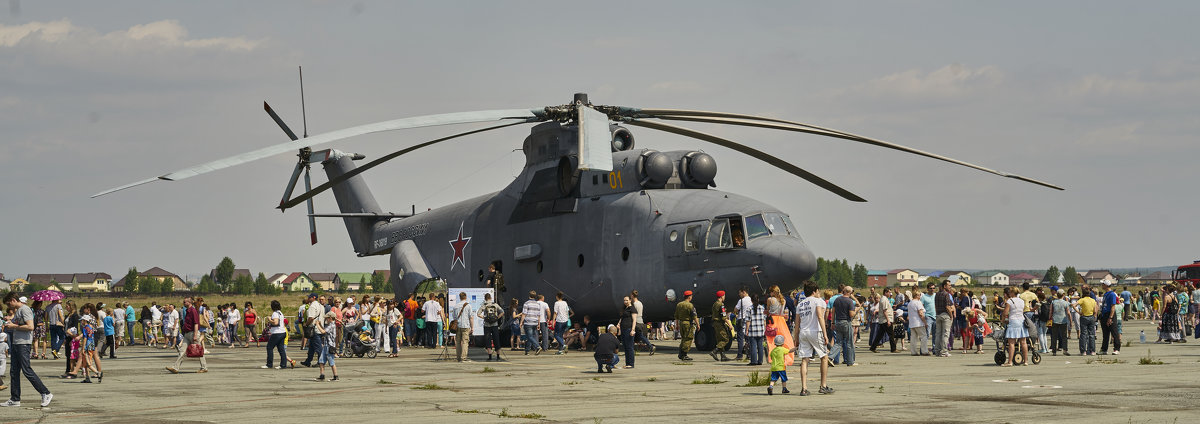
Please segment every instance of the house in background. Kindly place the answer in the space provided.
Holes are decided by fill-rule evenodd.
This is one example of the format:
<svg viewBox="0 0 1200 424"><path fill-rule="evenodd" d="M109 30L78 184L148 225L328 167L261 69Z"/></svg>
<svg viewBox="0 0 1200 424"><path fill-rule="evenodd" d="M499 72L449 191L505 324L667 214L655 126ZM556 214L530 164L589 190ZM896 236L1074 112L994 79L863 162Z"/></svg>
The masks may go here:
<svg viewBox="0 0 1200 424"><path fill-rule="evenodd" d="M972 277L964 271L945 271L937 274L938 278L944 281L946 280L950 280L954 286L964 285L968 285L972 283Z"/></svg>
<svg viewBox="0 0 1200 424"><path fill-rule="evenodd" d="M336 290L338 285L338 275L335 273L308 273L307 275L312 281L315 290L331 292Z"/></svg>
<svg viewBox="0 0 1200 424"><path fill-rule="evenodd" d="M888 282L888 275L887 271L875 270L877 271L868 271L866 287L886 287Z"/></svg>
<svg viewBox="0 0 1200 424"><path fill-rule="evenodd" d="M8 291L10 288L12 281L6 279L3 273L0 273L0 290Z"/></svg>
<svg viewBox="0 0 1200 424"><path fill-rule="evenodd" d="M1011 284L1008 275L998 271L989 271L987 272L979 273L974 278L980 285L1001 286L1007 286Z"/></svg>
<svg viewBox="0 0 1200 424"><path fill-rule="evenodd" d="M27 280L20 278L15 279L9 282L9 291L24 292L29 284Z"/></svg>
<svg viewBox="0 0 1200 424"><path fill-rule="evenodd" d="M106 273L99 272L95 273L74 274L75 290L82 292L108 292L112 283L112 276Z"/></svg>
<svg viewBox="0 0 1200 424"><path fill-rule="evenodd" d="M70 291L74 289L74 274L27 274L26 281L31 284L36 284L50 288L54 286L55 282L64 291ZM58 290L56 287L54 290Z"/></svg>
<svg viewBox="0 0 1200 424"><path fill-rule="evenodd" d="M1107 270L1089 270L1088 272L1082 275L1082 277L1087 284L1094 286L1102 285L1107 282L1111 284L1115 284L1119 281L1114 274Z"/></svg>
<svg viewBox="0 0 1200 424"><path fill-rule="evenodd" d="M1166 285L1174 282L1170 273L1162 271L1156 271L1154 272L1143 276L1139 279L1140 284L1159 286Z"/></svg>
<svg viewBox="0 0 1200 424"><path fill-rule="evenodd" d="M282 290L286 290L282 282L290 275L285 273L278 273L271 276L267 278L268 284L274 287Z"/></svg>
<svg viewBox="0 0 1200 424"><path fill-rule="evenodd" d="M919 273L910 269L895 269L887 272L887 285L891 287L902 286L916 286L918 283Z"/></svg>
<svg viewBox="0 0 1200 424"><path fill-rule="evenodd" d="M235 269L231 277L231 281L235 281L240 277L249 277L252 281L254 278L254 276L249 269ZM214 283L216 280L216 270L215 268L210 271L209 277L213 279Z"/></svg>
<svg viewBox="0 0 1200 424"><path fill-rule="evenodd" d="M340 290L352 292L359 291L361 286L365 285L368 287L371 280L371 273L348 272L346 273L337 273L339 285L337 289Z"/></svg>
<svg viewBox="0 0 1200 424"><path fill-rule="evenodd" d="M172 282L172 291L185 291L191 289L182 278L175 274L158 267L154 267L145 271L137 273L139 277L153 277L161 282L166 281ZM115 283L111 284L111 291L123 291L126 283L125 276Z"/></svg>
<svg viewBox="0 0 1200 424"><path fill-rule="evenodd" d="M1020 273L1016 274L1009 277L1009 285L1020 286L1028 282L1031 285L1036 285L1040 282L1040 278L1025 272Z"/></svg>
<svg viewBox="0 0 1200 424"><path fill-rule="evenodd" d="M280 284L288 291L303 292L313 291L315 286L312 279L306 274L302 272L293 272L286 277Z"/></svg>

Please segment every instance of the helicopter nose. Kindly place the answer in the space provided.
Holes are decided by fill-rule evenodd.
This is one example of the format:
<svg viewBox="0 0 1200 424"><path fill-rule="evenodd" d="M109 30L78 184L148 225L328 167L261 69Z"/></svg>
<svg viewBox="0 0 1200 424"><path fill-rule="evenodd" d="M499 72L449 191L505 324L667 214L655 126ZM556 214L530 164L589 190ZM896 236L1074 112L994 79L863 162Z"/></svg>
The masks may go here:
<svg viewBox="0 0 1200 424"><path fill-rule="evenodd" d="M783 237L771 237L765 240L758 240L762 244L754 248L760 251L763 263L761 270L771 281L798 285L809 278L815 273L817 264L815 255L800 239Z"/></svg>

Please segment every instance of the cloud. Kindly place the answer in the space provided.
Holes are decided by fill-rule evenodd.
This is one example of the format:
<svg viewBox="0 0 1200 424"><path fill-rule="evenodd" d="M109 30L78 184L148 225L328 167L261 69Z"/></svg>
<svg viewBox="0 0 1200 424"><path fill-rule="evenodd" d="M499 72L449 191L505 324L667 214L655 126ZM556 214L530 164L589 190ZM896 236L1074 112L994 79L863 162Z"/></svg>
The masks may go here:
<svg viewBox="0 0 1200 424"><path fill-rule="evenodd" d="M928 98L944 99L959 97L973 94L979 90L996 88L1004 82L1006 76L999 68L990 65L974 68L958 64L951 64L930 72L914 69L888 75L853 86L846 90L846 94L887 97Z"/></svg>
<svg viewBox="0 0 1200 424"><path fill-rule="evenodd" d="M127 29L102 34L90 28L76 26L66 19L48 22L35 22L19 25L0 25L0 47L42 46L51 47L58 45L91 45L96 47L121 48L213 49L231 51L250 51L262 45L262 40L250 40L240 37L225 37L194 39L189 39L187 30L177 20L165 20L139 25L135 25Z"/></svg>
<svg viewBox="0 0 1200 424"><path fill-rule="evenodd" d="M1143 73L1139 72L1117 77L1090 74L1064 85L1060 90L1064 94L1071 97L1088 99L1103 98L1134 98L1189 97L1200 95L1200 70L1193 70L1189 73L1176 74L1176 73L1165 74L1153 71Z"/></svg>

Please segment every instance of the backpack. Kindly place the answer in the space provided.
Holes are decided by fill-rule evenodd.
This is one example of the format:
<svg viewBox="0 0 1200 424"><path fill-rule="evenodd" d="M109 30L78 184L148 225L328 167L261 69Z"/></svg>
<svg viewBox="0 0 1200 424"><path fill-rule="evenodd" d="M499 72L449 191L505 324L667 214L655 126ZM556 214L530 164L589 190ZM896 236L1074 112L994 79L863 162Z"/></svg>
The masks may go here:
<svg viewBox="0 0 1200 424"><path fill-rule="evenodd" d="M1039 321L1046 322L1050 320L1052 313L1052 306L1051 302L1041 302L1039 309L1037 314Z"/></svg>
<svg viewBox="0 0 1200 424"><path fill-rule="evenodd" d="M495 302L485 305L483 313L484 313L484 319L489 326L493 326L499 323L503 317L503 310Z"/></svg>

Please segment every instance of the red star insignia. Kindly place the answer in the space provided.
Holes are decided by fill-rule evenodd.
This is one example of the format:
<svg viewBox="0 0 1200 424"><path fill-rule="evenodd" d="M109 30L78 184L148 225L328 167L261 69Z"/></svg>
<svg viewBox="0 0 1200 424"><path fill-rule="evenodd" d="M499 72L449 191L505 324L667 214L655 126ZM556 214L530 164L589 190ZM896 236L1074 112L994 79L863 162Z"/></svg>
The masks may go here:
<svg viewBox="0 0 1200 424"><path fill-rule="evenodd" d="M450 240L449 242L453 250L453 255L451 267L453 271L455 264L462 264L465 269L465 249L472 237L464 237L463 230L463 224L460 222L460 229L456 240Z"/></svg>

